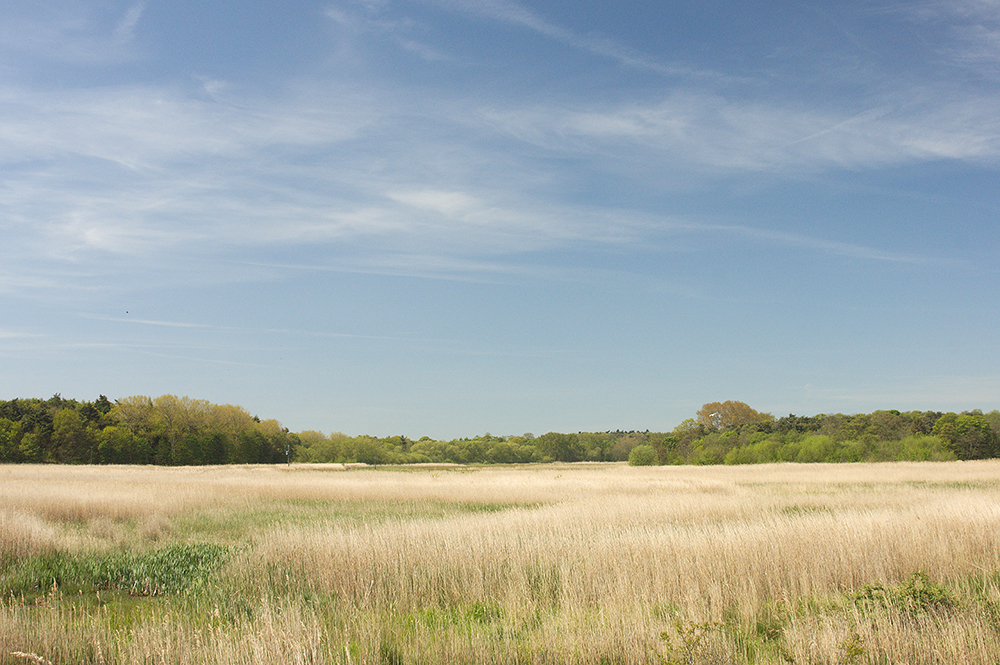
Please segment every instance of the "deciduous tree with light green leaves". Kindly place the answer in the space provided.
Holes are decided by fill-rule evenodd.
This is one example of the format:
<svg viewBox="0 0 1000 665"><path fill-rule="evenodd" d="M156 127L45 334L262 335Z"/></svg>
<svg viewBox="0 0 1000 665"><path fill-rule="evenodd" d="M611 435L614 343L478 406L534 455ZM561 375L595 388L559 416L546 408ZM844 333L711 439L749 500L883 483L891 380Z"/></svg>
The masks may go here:
<svg viewBox="0 0 1000 665"><path fill-rule="evenodd" d="M771 414L759 412L742 402L738 401L727 401L725 402L713 402L704 404L701 409L696 412L698 423L709 429L727 429L731 427L739 427L754 422L774 422L774 418Z"/></svg>

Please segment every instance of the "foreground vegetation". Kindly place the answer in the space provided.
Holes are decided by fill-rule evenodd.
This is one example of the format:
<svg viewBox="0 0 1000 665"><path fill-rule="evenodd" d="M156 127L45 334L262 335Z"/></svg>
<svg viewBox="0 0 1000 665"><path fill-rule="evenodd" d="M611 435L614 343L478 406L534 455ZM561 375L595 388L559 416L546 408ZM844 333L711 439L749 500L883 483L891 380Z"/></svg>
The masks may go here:
<svg viewBox="0 0 1000 665"><path fill-rule="evenodd" d="M630 431L529 434L517 436L486 435L445 441L423 438L355 436L307 431L292 434L276 420L260 420L240 407L169 395L154 398L138 396L111 401L103 396L92 402L69 401L57 395L47 400L23 398L0 402L0 462L189 465L277 463L283 461L383 464L443 463L468 464L597 461L626 461L638 465L673 464L756 464L772 462L847 462L972 460L999 457L1000 411L935 412L883 410L865 414L772 417L740 402L709 403L670 432Z"/></svg>
<svg viewBox="0 0 1000 665"><path fill-rule="evenodd" d="M0 465L0 663L595 663L997 663L1000 659L1000 461L978 462L680 467L575 464L475 467L348 468L338 465L179 467Z"/></svg>

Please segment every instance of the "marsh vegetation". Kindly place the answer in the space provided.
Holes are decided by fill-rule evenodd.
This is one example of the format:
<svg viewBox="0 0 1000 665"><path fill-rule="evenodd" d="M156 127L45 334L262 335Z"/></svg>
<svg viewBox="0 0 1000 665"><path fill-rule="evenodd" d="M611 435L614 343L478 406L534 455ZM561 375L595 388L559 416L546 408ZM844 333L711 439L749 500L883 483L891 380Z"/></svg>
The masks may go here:
<svg viewBox="0 0 1000 665"><path fill-rule="evenodd" d="M183 467L0 465L0 663L215 663L990 663L1000 661L1000 461L975 462L683 467L637 467L620 464L560 464L520 466L351 468L338 465Z"/></svg>

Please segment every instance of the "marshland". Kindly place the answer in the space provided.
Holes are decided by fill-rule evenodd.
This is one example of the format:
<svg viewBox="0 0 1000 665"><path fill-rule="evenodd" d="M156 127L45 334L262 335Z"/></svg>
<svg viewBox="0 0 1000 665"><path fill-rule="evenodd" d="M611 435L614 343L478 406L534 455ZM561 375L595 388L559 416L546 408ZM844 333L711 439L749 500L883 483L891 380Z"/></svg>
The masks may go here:
<svg viewBox="0 0 1000 665"><path fill-rule="evenodd" d="M0 467L0 662L315 663L995 663L1000 657L1000 461L637 467L620 464L377 467L330 465L173 467L10 465Z"/></svg>

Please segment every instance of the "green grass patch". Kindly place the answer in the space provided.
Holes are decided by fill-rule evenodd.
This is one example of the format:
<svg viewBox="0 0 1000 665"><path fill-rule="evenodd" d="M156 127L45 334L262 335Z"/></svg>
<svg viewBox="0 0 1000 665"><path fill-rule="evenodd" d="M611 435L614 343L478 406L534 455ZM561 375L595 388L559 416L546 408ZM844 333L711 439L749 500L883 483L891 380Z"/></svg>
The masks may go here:
<svg viewBox="0 0 1000 665"><path fill-rule="evenodd" d="M286 501L269 503L250 509L222 509L194 512L174 516L171 520L172 537L179 541L194 540L230 544L242 542L254 534L280 526L314 526L324 524L360 525L424 519L446 519L460 514L477 513L498 513L517 508L536 507L509 503L408 501Z"/></svg>
<svg viewBox="0 0 1000 665"><path fill-rule="evenodd" d="M87 553L75 554L60 552L35 556L13 564L0 573L0 593L5 596L21 596L31 599L56 589L64 595L74 594L78 595L109 591L135 596L154 596L182 591L202 582L223 563L228 552L227 548L210 544L184 544L143 552L119 551L107 553Z"/></svg>
<svg viewBox="0 0 1000 665"><path fill-rule="evenodd" d="M912 574L910 579L900 585L888 587L878 583L867 585L850 596L850 600L862 610L870 610L875 608L899 610L912 616L934 610L949 609L957 603L948 589L930 580L928 575L922 572Z"/></svg>
<svg viewBox="0 0 1000 665"><path fill-rule="evenodd" d="M797 516L821 514L833 514L833 509L826 506L804 505L791 505L780 508L781 513L790 516Z"/></svg>

